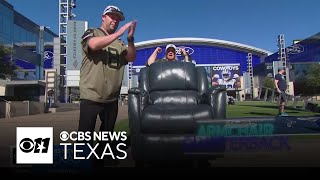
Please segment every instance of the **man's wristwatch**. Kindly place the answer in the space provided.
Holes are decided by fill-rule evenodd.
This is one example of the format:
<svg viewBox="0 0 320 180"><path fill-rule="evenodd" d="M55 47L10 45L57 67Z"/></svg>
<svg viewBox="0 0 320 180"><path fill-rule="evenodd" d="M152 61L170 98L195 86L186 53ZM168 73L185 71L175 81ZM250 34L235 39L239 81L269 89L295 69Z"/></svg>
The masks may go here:
<svg viewBox="0 0 320 180"><path fill-rule="evenodd" d="M134 42L134 37L128 38L130 37L127 38L128 42Z"/></svg>

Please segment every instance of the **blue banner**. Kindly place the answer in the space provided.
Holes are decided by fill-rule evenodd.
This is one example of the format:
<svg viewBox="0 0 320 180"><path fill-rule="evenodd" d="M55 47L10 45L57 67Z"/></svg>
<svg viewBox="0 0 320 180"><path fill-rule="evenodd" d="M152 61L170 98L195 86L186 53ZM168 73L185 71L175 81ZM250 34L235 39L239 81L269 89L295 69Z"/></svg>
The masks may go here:
<svg viewBox="0 0 320 180"><path fill-rule="evenodd" d="M181 54L181 48L183 48L190 54L191 58L195 61L198 66L209 66L215 64L239 64L239 75L242 75L243 72L247 70L247 56L248 52L246 51L237 50L228 48L212 46L208 45L201 45L183 44L181 45L177 45L176 53L178 60L182 60L184 58ZM154 51L156 47L157 46L153 47L147 48L137 50L137 58L133 65L134 66L144 66L147 61L149 57ZM253 66L254 66L260 63L260 57L256 55L253 55ZM159 46L164 50L158 55L157 59L162 59L165 55L165 46Z"/></svg>

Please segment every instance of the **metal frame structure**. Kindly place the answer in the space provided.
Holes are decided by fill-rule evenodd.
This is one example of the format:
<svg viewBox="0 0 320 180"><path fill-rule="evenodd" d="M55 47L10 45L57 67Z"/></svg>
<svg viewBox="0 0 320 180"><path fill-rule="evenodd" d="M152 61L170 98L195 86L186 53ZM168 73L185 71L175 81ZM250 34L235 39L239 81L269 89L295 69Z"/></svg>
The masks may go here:
<svg viewBox="0 0 320 180"><path fill-rule="evenodd" d="M288 62L287 64L288 57L287 50L285 44L285 39L283 34L280 34L278 37L278 48L279 52L278 53L279 55L278 60L282 62L282 66L285 70L286 73L283 75L287 83L288 86L289 84L289 73Z"/></svg>
<svg viewBox="0 0 320 180"><path fill-rule="evenodd" d="M128 90L132 87L132 83L133 69L133 64L134 63L130 62L128 64Z"/></svg>
<svg viewBox="0 0 320 180"><path fill-rule="evenodd" d="M254 86L253 81L253 73L252 58L252 53L248 53L247 58L247 71L249 74L250 82L251 98L253 99Z"/></svg>
<svg viewBox="0 0 320 180"><path fill-rule="evenodd" d="M72 13L72 9L76 8L76 0L59 0L59 37L61 40L61 48L62 46L61 54L62 60L60 64L60 71L59 73L65 78L62 78L63 82L59 84L65 87L65 102L68 102L68 88L66 83L67 75L66 73L67 69L67 21L72 19L76 17L76 15Z"/></svg>

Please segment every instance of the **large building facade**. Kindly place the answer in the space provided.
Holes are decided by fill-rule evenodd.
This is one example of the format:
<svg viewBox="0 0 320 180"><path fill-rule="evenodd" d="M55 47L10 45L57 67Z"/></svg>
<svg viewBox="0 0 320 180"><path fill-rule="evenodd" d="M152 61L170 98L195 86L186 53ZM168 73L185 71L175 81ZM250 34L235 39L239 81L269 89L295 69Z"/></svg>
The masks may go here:
<svg viewBox="0 0 320 180"><path fill-rule="evenodd" d="M13 6L5 1L0 1L0 45L11 49L12 51L10 58L14 61L18 68L16 71L16 77L9 79L0 81L0 96L21 96L22 99L26 99L41 100L44 94L45 88L44 78L46 69L53 69L53 39L58 36L47 28L48 27L38 25L27 18L15 10Z"/></svg>
<svg viewBox="0 0 320 180"><path fill-rule="evenodd" d="M195 62L197 66L204 66L208 73L209 87L213 78L213 77L218 75L221 80L222 78L222 72L225 68L230 74L230 79L234 80L234 75L239 76L239 80L242 77L243 73L247 71L247 59L248 53L252 53L252 62L253 66L260 64L263 60L266 57L271 53L265 50L250 46L234 42L214 39L198 38L169 38L165 39L159 39L135 43L137 51L137 57L130 69L129 65L125 67L124 76L122 83L121 94L125 96L128 92L128 88L134 87L138 87L139 72L141 68L145 67L145 63L156 47L161 47L163 50L161 54L159 54L158 58L164 58L164 51L166 45L172 43L176 45L177 49L176 53L179 60L182 60L181 52L181 48L185 48ZM78 61L78 69L74 67L75 63L71 60L68 60L69 67L68 69L69 73L67 79L70 79L70 87L68 91L72 93L73 96L79 96L76 93L77 86L79 86L79 70L80 64ZM238 89L244 89L243 77L242 80L242 84ZM234 89L233 83L229 89ZM64 93L60 93L60 97L64 95ZM63 97L58 99L65 99Z"/></svg>
<svg viewBox="0 0 320 180"><path fill-rule="evenodd" d="M311 67L315 64L320 64L320 32L310 37L300 41L286 47L287 58L287 62L289 69L289 77L290 81L294 83L294 91L296 95L303 93L303 88L302 83L303 78L310 72ZM279 61L279 54L280 53L276 52L265 58L261 64L257 67L255 73L262 76L269 76L273 75L274 77L274 72L272 68L275 61Z"/></svg>
<svg viewBox="0 0 320 180"><path fill-rule="evenodd" d="M62 102L70 95L78 96L79 69L81 64L81 59L74 55L80 52L79 43L79 38L82 33L88 26L87 22L75 21L69 21L74 24L73 28L68 28L68 31L73 29L77 31L67 33L73 37L77 37L68 45L70 52L61 49L60 37L45 27L36 24L18 12L15 11L13 6L2 0L0 2L0 45L12 48L14 53L10 55L19 68L16 72L17 76L9 80L0 80L0 96L18 96L32 97L38 99L45 94L45 83L44 78L46 69L52 69L57 71L58 81L59 85L55 89L59 94L58 100ZM136 43L137 53L137 60L130 66L126 66L121 93L126 94L129 88L138 86L139 73L140 69L144 67L148 57L152 54L156 47L160 47L164 50L159 54L158 58L164 58L165 46L170 43L174 44L178 47L176 52L178 60L182 60L181 52L181 48L185 48L195 62L197 66L204 66L208 74L209 86L216 82L224 82L231 90L236 88L244 90L248 88L246 84L247 81L243 76L247 70L248 66L247 62L249 53L252 55L252 66L255 71L254 75L264 77L268 76L273 77L273 62L278 60L278 52L274 53L252 46L234 42L216 39L198 38L168 38L145 41ZM290 81L295 81L306 74L310 68L314 63L320 63L320 33L317 34L298 43L287 47L288 63L291 68L290 73ZM227 73L232 81L228 82L223 80L225 73ZM234 87L234 83L240 80L240 86ZM64 54L65 56L70 55L69 60L61 58ZM81 31L75 24L83 24Z"/></svg>

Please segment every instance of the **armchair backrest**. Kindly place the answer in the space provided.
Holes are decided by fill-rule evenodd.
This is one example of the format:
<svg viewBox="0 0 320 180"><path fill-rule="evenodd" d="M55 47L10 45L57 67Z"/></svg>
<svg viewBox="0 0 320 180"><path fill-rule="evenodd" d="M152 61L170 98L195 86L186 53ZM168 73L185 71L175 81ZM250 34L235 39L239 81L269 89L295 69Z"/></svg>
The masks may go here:
<svg viewBox="0 0 320 180"><path fill-rule="evenodd" d="M149 104L170 104L174 105L181 104L198 104L203 93L208 90L208 81L206 72L204 67L195 67L195 65L189 62L157 62L150 65L150 67L143 68L140 72L139 84L139 88L141 88L148 92L149 92Z"/></svg>

